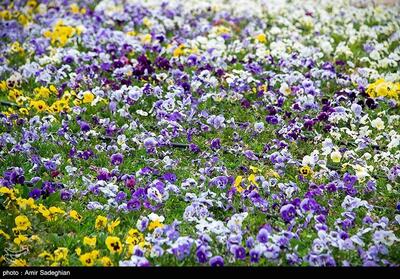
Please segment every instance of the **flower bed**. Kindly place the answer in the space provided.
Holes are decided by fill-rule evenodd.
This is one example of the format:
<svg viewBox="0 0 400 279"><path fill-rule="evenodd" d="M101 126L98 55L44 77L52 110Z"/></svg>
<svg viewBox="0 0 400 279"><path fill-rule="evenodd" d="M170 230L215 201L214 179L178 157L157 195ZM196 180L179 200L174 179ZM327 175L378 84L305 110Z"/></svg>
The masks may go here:
<svg viewBox="0 0 400 279"><path fill-rule="evenodd" d="M0 266L179 266L183 265L322 266L398 266L400 262L400 71L400 5L382 6L365 1L299 1L164 1L29 1L4 1L0 9L0 81Z"/></svg>

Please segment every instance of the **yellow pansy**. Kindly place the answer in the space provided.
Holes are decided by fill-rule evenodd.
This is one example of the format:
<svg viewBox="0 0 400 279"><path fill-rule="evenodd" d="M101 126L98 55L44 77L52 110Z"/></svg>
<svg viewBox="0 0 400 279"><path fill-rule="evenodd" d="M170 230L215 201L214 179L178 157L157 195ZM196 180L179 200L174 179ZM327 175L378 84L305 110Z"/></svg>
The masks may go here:
<svg viewBox="0 0 400 279"><path fill-rule="evenodd" d="M231 33L231 29L225 26L221 25L215 28L215 33L218 35L222 35L229 34Z"/></svg>
<svg viewBox="0 0 400 279"><path fill-rule="evenodd" d="M27 16L23 14L22 14L18 16L18 22L22 25L24 26L28 24L29 22L29 20Z"/></svg>
<svg viewBox="0 0 400 279"><path fill-rule="evenodd" d="M15 41L17 42L12 43L10 47L11 52L16 53L23 53L24 51L24 50L21 46L19 42Z"/></svg>
<svg viewBox="0 0 400 279"><path fill-rule="evenodd" d="M109 257L105 256L100 259L100 260L103 266L111 266L113 265L111 259Z"/></svg>
<svg viewBox="0 0 400 279"><path fill-rule="evenodd" d="M53 93L57 93L58 92L56 87L54 85L50 85L49 88L49 90Z"/></svg>
<svg viewBox="0 0 400 279"><path fill-rule="evenodd" d="M300 167L299 171L300 173L301 174L305 176L309 176L311 173L311 168L307 165L305 166Z"/></svg>
<svg viewBox="0 0 400 279"><path fill-rule="evenodd" d="M65 91L64 94L69 93L71 95L76 97L77 95L77 93L73 90L68 90L70 91Z"/></svg>
<svg viewBox="0 0 400 279"><path fill-rule="evenodd" d="M243 176L237 176L234 182L234 186L236 187L240 186L241 183L243 179Z"/></svg>
<svg viewBox="0 0 400 279"><path fill-rule="evenodd" d="M8 195L14 194L14 191L12 189L5 187L1 187L0 190L0 194L3 195L3 194Z"/></svg>
<svg viewBox="0 0 400 279"><path fill-rule="evenodd" d="M51 219L50 212L43 204L39 204L37 210L38 213L42 214L42 216L46 218L48 220L50 220Z"/></svg>
<svg viewBox="0 0 400 279"><path fill-rule="evenodd" d="M95 237L89 238L91 237L84 237L83 243L88 246L95 247L96 245L97 238Z"/></svg>
<svg viewBox="0 0 400 279"><path fill-rule="evenodd" d="M262 84L264 85L260 85L258 88L258 90L266 92L268 88L268 84Z"/></svg>
<svg viewBox="0 0 400 279"><path fill-rule="evenodd" d="M56 102L57 106L59 107L60 111L64 111L67 112L71 109L70 108L67 101L63 100L60 100Z"/></svg>
<svg viewBox="0 0 400 279"><path fill-rule="evenodd" d="M53 103L49 108L48 107L49 112L53 113L57 113L61 111L60 107L58 102Z"/></svg>
<svg viewBox="0 0 400 279"><path fill-rule="evenodd" d="M82 220L82 216L75 210L71 210L69 213L69 216L74 219L78 221L81 221Z"/></svg>
<svg viewBox="0 0 400 279"><path fill-rule="evenodd" d="M54 46L62 47L66 45L70 38L72 38L77 32L76 28L75 28L71 26L64 25L63 21L59 20L54 27L53 30L47 30L43 33L44 37L48 38L51 40L51 44Z"/></svg>
<svg viewBox="0 0 400 279"><path fill-rule="evenodd" d="M6 187L1 187L0 190L0 196L4 195L8 196L9 200L12 201L16 200L17 197L16 196L17 190L13 190Z"/></svg>
<svg viewBox="0 0 400 279"><path fill-rule="evenodd" d="M150 250L152 246L151 247L151 243L146 241L143 241L139 243L139 245L142 249L146 250Z"/></svg>
<svg viewBox="0 0 400 279"><path fill-rule="evenodd" d="M258 34L256 37L256 40L261 43L265 43L267 41L266 36L264 33L260 33L262 34Z"/></svg>
<svg viewBox="0 0 400 279"><path fill-rule="evenodd" d="M61 209L58 207L53 206L49 208L49 210L51 214L65 214L65 211Z"/></svg>
<svg viewBox="0 0 400 279"><path fill-rule="evenodd" d="M48 99L50 95L50 93L51 93L49 89L45 87L39 87L34 89L35 99Z"/></svg>
<svg viewBox="0 0 400 279"><path fill-rule="evenodd" d="M92 255L91 253L87 253L80 255L80 257L79 258L82 264L82 265L87 266L93 266L95 262L95 260Z"/></svg>
<svg viewBox="0 0 400 279"><path fill-rule="evenodd" d="M20 106L22 106L27 99L23 96L18 97L16 100L15 99L17 105Z"/></svg>
<svg viewBox="0 0 400 279"><path fill-rule="evenodd" d="M23 243L27 241L28 241L28 237L24 236L26 235L21 235L22 234L18 235L18 236L14 238L13 242L19 246Z"/></svg>
<svg viewBox="0 0 400 279"><path fill-rule="evenodd" d="M29 113L28 109L24 108L20 108L19 111L20 113L24 115L28 115Z"/></svg>
<svg viewBox="0 0 400 279"><path fill-rule="evenodd" d="M12 16L10 12L11 11L5 10L1 11L0 12L0 18L6 20L11 20Z"/></svg>
<svg viewBox="0 0 400 279"><path fill-rule="evenodd" d="M178 57L184 54L184 51L185 45L182 44L180 45L176 48L175 49L173 52L173 56L176 57Z"/></svg>
<svg viewBox="0 0 400 279"><path fill-rule="evenodd" d="M64 102L68 102L71 98L72 96L73 95L68 92L65 92L62 96L61 100L66 101Z"/></svg>
<svg viewBox="0 0 400 279"><path fill-rule="evenodd" d="M93 250L91 253L92 257L95 259L97 259L99 256L100 252L97 250Z"/></svg>
<svg viewBox="0 0 400 279"><path fill-rule="evenodd" d="M138 244L140 243L140 242L139 238L130 236L127 236L125 242L127 244L133 247Z"/></svg>
<svg viewBox="0 0 400 279"><path fill-rule="evenodd" d="M9 91L8 98L11 100L15 100L22 96L23 94L21 90L15 89L13 89Z"/></svg>
<svg viewBox="0 0 400 279"><path fill-rule="evenodd" d="M94 100L94 94L90 92L86 92L83 94L83 98L82 102L85 104L90 103Z"/></svg>
<svg viewBox="0 0 400 279"><path fill-rule="evenodd" d="M127 235L126 242L127 244L136 245L141 242L144 241L144 236L141 232L136 229L130 229L128 232L128 237Z"/></svg>
<svg viewBox="0 0 400 279"><path fill-rule="evenodd" d="M54 251L54 260L56 261L60 261L67 260L68 254L68 250L69 252L68 248L62 247L59 248Z"/></svg>
<svg viewBox="0 0 400 279"><path fill-rule="evenodd" d="M31 8L35 8L37 5L37 1L35 0L28 0L26 5Z"/></svg>
<svg viewBox="0 0 400 279"><path fill-rule="evenodd" d="M25 231L29 228L31 227L31 223L28 218L24 215L20 215L15 218L15 222L17 230L21 231Z"/></svg>
<svg viewBox="0 0 400 279"><path fill-rule="evenodd" d="M48 217L49 217L50 220L56 220L58 218L57 214L65 214L65 211L57 207L53 206L48 209L49 213L50 213Z"/></svg>
<svg viewBox="0 0 400 279"><path fill-rule="evenodd" d="M397 83L385 81L382 77L374 82L368 85L366 92L369 96L373 98L378 97L386 97L394 99L399 99L400 93L400 84L398 81Z"/></svg>
<svg viewBox="0 0 400 279"><path fill-rule="evenodd" d="M37 110L35 111L41 112L45 111L48 108L46 103L42 100L34 101L33 100L30 102L30 106L35 108Z"/></svg>
<svg viewBox="0 0 400 279"><path fill-rule="evenodd" d="M122 244L119 238L120 237L112 236L108 236L106 239L105 243L107 247L112 254L117 253L121 253L122 251Z"/></svg>
<svg viewBox="0 0 400 279"><path fill-rule="evenodd" d="M95 221L95 228L98 229L105 228L107 225L108 220L107 217L99 215L99 217L98 215Z"/></svg>
<svg viewBox="0 0 400 279"><path fill-rule="evenodd" d="M32 208L32 209L36 208L35 202L33 198L25 199L21 198L17 198L17 203L20 208L21 209L25 210L28 207Z"/></svg>

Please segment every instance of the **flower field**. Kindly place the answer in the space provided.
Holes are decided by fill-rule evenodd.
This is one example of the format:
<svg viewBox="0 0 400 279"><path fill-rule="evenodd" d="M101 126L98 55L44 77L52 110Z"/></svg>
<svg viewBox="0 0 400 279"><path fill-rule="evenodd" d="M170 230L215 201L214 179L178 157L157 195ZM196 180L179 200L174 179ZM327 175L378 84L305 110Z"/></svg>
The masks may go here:
<svg viewBox="0 0 400 279"><path fill-rule="evenodd" d="M400 4L368 1L265 1L93 0L89 1L47 0L5 1L0 5L0 266L400 266Z"/></svg>

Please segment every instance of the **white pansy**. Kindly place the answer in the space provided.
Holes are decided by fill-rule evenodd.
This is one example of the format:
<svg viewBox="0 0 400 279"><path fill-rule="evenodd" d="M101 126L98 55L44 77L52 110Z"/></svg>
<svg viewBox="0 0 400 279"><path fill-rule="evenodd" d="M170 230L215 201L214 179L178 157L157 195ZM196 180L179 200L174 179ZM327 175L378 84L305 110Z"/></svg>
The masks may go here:
<svg viewBox="0 0 400 279"><path fill-rule="evenodd" d="M284 82L285 83L282 83L280 87L279 92L286 96L290 95L291 93L291 89L288 85L288 84Z"/></svg>
<svg viewBox="0 0 400 279"><path fill-rule="evenodd" d="M338 163L341 161L342 155L339 151L333 151L330 155L330 157L333 162Z"/></svg>
<svg viewBox="0 0 400 279"><path fill-rule="evenodd" d="M385 127L383 120L379 117L371 121L371 126L376 129L379 130L383 130Z"/></svg>
<svg viewBox="0 0 400 279"><path fill-rule="evenodd" d="M354 168L355 172L356 170L356 175L359 180L363 181L365 178L365 177L369 176L368 171L368 169L367 168L360 165L355 165Z"/></svg>
<svg viewBox="0 0 400 279"><path fill-rule="evenodd" d="M122 145L125 144L126 140L126 137L123 133L121 136L120 134L117 138L117 143L118 145Z"/></svg>

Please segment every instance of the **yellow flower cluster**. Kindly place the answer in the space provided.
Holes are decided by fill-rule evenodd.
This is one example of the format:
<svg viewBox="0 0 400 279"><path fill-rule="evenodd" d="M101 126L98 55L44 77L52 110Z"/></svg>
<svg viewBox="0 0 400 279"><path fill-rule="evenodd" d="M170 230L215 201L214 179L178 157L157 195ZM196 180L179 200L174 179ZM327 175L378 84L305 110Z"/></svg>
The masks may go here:
<svg viewBox="0 0 400 279"><path fill-rule="evenodd" d="M45 31L43 35L51 40L51 44L54 46L59 47L63 47L68 43L69 39L76 35L80 35L82 31L82 29L78 27L74 27L70 26L64 24L62 20L59 20L54 26L52 31L50 30Z"/></svg>
<svg viewBox="0 0 400 279"><path fill-rule="evenodd" d="M12 20L17 20L21 25L26 26L30 21L30 16L26 14L19 11L15 11L4 10L0 11L0 19L3 20L7 21Z"/></svg>
<svg viewBox="0 0 400 279"><path fill-rule="evenodd" d="M130 229L127 234L127 235L125 239L125 244L127 245L127 249L128 257L132 255L134 250L135 246L138 245L142 248L146 250L150 250L151 246L149 245L151 244L146 241L145 240L144 235L139 231L136 229Z"/></svg>
<svg viewBox="0 0 400 279"><path fill-rule="evenodd" d="M20 44L18 41L15 42L10 45L10 50L12 53L16 53L23 54L25 50L24 49Z"/></svg>
<svg viewBox="0 0 400 279"><path fill-rule="evenodd" d="M168 50L172 50L172 56L176 58L185 55L194 54L198 53L199 49L198 50L197 46L192 46L192 47L182 44L175 46L171 44L167 45L167 47Z"/></svg>
<svg viewBox="0 0 400 279"><path fill-rule="evenodd" d="M65 211L57 207L53 206L52 206L49 208L48 208L42 204L41 203L38 207L38 210L37 208L36 213L40 213L47 221L54 221L58 219L59 215L64 215L65 213Z"/></svg>
<svg viewBox="0 0 400 279"><path fill-rule="evenodd" d="M38 235L34 234L34 226L33 220L38 221L38 218L43 217L47 221L54 221L59 220L59 217L65 215L65 211L58 207L54 206L47 207L41 203L36 204L34 199L21 197L18 189L12 189L5 187L0 187L0 195L5 199L3 203L8 212L13 212L15 215L14 221L15 225L11 230L14 236L12 243L18 247L25 249L30 245L33 245L30 247L36 247L38 242L42 242ZM52 253L45 251L39 254L39 258L44 258L52 266L56 266L65 265L68 258L68 249L64 247L59 247ZM10 265L15 266L27 266L26 260L22 259L18 259L11 262ZM11 238L10 234L1 229L0 230L0 236L8 240Z"/></svg>
<svg viewBox="0 0 400 279"><path fill-rule="evenodd" d="M67 220L74 222L81 222L82 216L75 210L71 210L67 212L57 206L45 205L31 198L22 198L20 191L16 188L0 187L0 192L5 208L12 214L13 218L9 220L9 225L12 221L16 226L11 225L7 227L0 229L0 238L4 238L7 242L10 249L18 249L21 251L26 251L25 256L29 254L46 265L51 266L60 266L78 261L84 266L92 266L96 265L111 266L119 259L131 257L136 247L140 247L147 255L151 250L151 244L145 240L145 235L136 228L131 228L125 233L121 234L121 230L116 230L120 223L120 219L110 220L107 216L98 215L95 220L94 225L97 230L91 235L82 236L76 243L82 247L69 245L64 247L43 246L46 244L46 238L41 239L34 233L41 230L41 225L44 224L52 226L56 221L63 222L63 218L69 217ZM29 266L28 260L21 257L10 260L3 257L0 261L7 260L11 266ZM149 230L150 231L163 226L162 220L154 220L150 223ZM75 255L70 253L70 249L75 249ZM35 247L44 247L39 252ZM104 239L103 237L104 233L108 233Z"/></svg>
<svg viewBox="0 0 400 279"><path fill-rule="evenodd" d="M64 215L65 211L58 207L52 206L48 208L44 205L40 203L36 204L34 200L31 198L26 199L18 196L19 194L18 189L10 189L6 187L0 187L0 196L6 196L5 207L8 209L15 209L19 212L24 211L31 210L30 212L40 215L48 221L53 221L57 220L60 215ZM23 214L19 214L15 219L15 226L12 230L16 233L20 233L22 231L26 231L31 228L31 223L27 216Z"/></svg>
<svg viewBox="0 0 400 279"><path fill-rule="evenodd" d="M99 260L102 265L105 266L112 266L113 264L111 258L107 256L104 256L100 258L100 251L96 249L86 253L82 254L82 250L78 247L75 251L78 256L80 261L83 266L92 266Z"/></svg>
<svg viewBox="0 0 400 279"><path fill-rule="evenodd" d="M8 99L20 107L17 111L23 115L28 115L31 110L37 113L42 113L46 112L52 114L56 114L60 112L69 112L72 106L79 106L83 104L92 104L95 98L94 94L88 91L84 92L83 94L78 96L76 92L72 90L66 90L59 98L57 88L53 85L46 87L42 86L33 89L33 95L26 96L22 90L22 89L17 88L21 86L21 81L9 78L7 81L0 81L0 91L3 92L8 90ZM9 108L8 111L1 112L8 115L16 113L14 108ZM101 101L105 101L105 99L100 99Z"/></svg>
<svg viewBox="0 0 400 279"><path fill-rule="evenodd" d="M146 242L144 236L141 232L136 229L130 229L127 234L125 238L125 242L123 243L120 237L111 235L106 237L105 241L105 245L111 255L119 255L126 251L126 255L129 258L133 253L135 246L139 246L145 250L150 251L150 243ZM112 260L108 256L104 256L100 258L100 250L93 250L82 254L82 249L77 247L76 252L82 265L87 266L92 266L99 262L104 266L113 266ZM98 215L95 221L95 228L100 229L107 228L109 233L113 232L113 227L115 227L120 223L119 219L109 223L108 218L102 215ZM83 244L88 247L92 249L96 249L97 240L97 236L90 237L86 236L83 240ZM124 249L126 244L126 250Z"/></svg>
<svg viewBox="0 0 400 279"><path fill-rule="evenodd" d="M25 26L29 24L32 18L32 14L36 11L36 6L37 8L38 4L36 0L28 0L26 3L25 7L20 11L21 10L15 10L15 7L13 2L11 0L11 2L4 10L0 11L0 19L3 20L9 21L10 20L15 20L21 24L21 25Z"/></svg>
<svg viewBox="0 0 400 279"><path fill-rule="evenodd" d="M50 253L46 251L43 252L38 255L39 258L42 258L48 262L51 262L50 266L59 266L62 264L66 264L68 261L68 255L69 251L68 248L64 247L59 247L52 253Z"/></svg>
<svg viewBox="0 0 400 279"><path fill-rule="evenodd" d="M380 97L384 97L391 98L397 100L399 100L400 94L400 82L390 82L386 81L382 78L377 80L373 83L369 84L366 91L369 96L373 98Z"/></svg>

